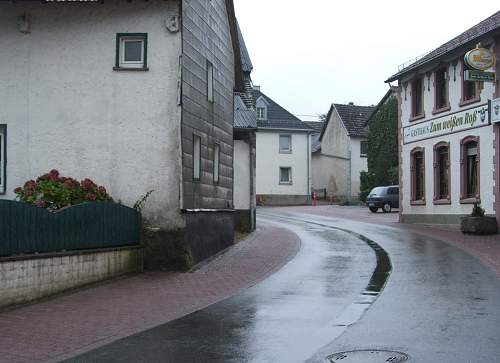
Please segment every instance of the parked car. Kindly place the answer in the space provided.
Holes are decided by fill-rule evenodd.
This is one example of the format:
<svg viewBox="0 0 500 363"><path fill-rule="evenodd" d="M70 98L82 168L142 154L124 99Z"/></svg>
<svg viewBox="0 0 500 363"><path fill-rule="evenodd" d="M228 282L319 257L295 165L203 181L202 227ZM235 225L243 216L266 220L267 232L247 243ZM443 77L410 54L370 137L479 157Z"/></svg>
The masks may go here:
<svg viewBox="0 0 500 363"><path fill-rule="evenodd" d="M394 208L399 208L399 186L385 186L383 187L377 187L371 190L367 198L366 203L371 212L376 213L380 207L384 213L389 213Z"/></svg>

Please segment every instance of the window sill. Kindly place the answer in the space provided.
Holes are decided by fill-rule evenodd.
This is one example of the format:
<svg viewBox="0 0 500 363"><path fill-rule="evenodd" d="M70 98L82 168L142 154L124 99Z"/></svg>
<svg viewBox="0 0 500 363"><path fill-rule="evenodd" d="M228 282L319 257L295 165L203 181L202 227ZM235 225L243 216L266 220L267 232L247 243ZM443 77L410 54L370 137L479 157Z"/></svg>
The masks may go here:
<svg viewBox="0 0 500 363"><path fill-rule="evenodd" d="M447 111L450 111L451 108L450 105L448 105L446 106L438 109L434 109L432 112L433 115L439 114Z"/></svg>
<svg viewBox="0 0 500 363"><path fill-rule="evenodd" d="M365 158L367 158L367 154L361 154L360 157Z"/></svg>
<svg viewBox="0 0 500 363"><path fill-rule="evenodd" d="M412 122L426 118L425 117L425 113L422 114L413 116L410 117L409 122Z"/></svg>
<svg viewBox="0 0 500 363"><path fill-rule="evenodd" d="M147 67L133 68L135 67L116 67L116 66L112 68L114 69L112 70L117 71L131 71L140 72L149 71L149 68Z"/></svg>
<svg viewBox="0 0 500 363"><path fill-rule="evenodd" d="M424 200L412 200L414 201L410 201L410 205L416 205L414 206L421 205L425 205L426 203L426 201Z"/></svg>
<svg viewBox="0 0 500 363"><path fill-rule="evenodd" d="M479 204L481 203L481 199L479 198L462 198L464 199L460 199L460 204L473 204L477 203Z"/></svg>
<svg viewBox="0 0 500 363"><path fill-rule="evenodd" d="M292 154L292 151L284 151L280 150L279 153L282 154Z"/></svg>
<svg viewBox="0 0 500 363"><path fill-rule="evenodd" d="M292 185L292 182L280 182L279 185Z"/></svg>
<svg viewBox="0 0 500 363"><path fill-rule="evenodd" d="M459 104L460 107L469 105L475 103L480 102L480 97L478 97L468 100L461 100Z"/></svg>
<svg viewBox="0 0 500 363"><path fill-rule="evenodd" d="M451 200L449 199L438 199L434 200L433 204L436 205L449 205L451 204Z"/></svg>

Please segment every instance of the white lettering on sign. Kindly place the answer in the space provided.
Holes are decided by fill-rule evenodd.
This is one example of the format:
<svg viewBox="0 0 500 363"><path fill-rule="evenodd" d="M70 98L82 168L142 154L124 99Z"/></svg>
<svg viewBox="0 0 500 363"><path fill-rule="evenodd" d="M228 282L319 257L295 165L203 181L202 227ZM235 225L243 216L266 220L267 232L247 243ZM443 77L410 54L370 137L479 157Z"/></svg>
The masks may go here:
<svg viewBox="0 0 500 363"><path fill-rule="evenodd" d="M406 144L426 139L437 137L444 135L488 125L489 123L489 113L488 106L485 104L473 108L426 121L403 128L403 143Z"/></svg>

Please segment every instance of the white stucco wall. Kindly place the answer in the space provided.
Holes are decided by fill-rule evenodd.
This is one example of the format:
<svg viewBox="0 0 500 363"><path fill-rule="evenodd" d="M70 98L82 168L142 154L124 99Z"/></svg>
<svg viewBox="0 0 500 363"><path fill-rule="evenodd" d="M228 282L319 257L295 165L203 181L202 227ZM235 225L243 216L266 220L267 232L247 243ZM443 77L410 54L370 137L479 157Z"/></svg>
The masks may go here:
<svg viewBox="0 0 500 363"><path fill-rule="evenodd" d="M256 134L256 168L257 178L256 182L258 195L310 195L310 139L309 134L290 131L275 131L259 130ZM279 134L288 135L292 135L292 153L279 153ZM292 184L280 184L280 167L292 167Z"/></svg>
<svg viewBox="0 0 500 363"><path fill-rule="evenodd" d="M487 214L494 214L493 206L494 202L493 158L494 154L494 136L493 125L464 131L403 145L401 132L402 163L401 170L402 214L445 214L450 215L469 214L472 209L472 204L460 204L460 140L467 136L471 135L480 137L480 186L481 206L485 209ZM448 69L449 78L449 93L450 111L436 115L432 115L434 100L434 72L430 79L430 91L428 87L428 80L424 77L424 107L426 118L416 121L419 122L470 108L476 107L487 102L487 100L493 98L494 92L494 87L492 83L484 83L484 88L481 93L481 101L461 107L459 105L462 93L461 77L462 65L459 61L455 70L451 64ZM433 146L440 141L450 142L450 151L451 205L433 205L433 199L434 193ZM425 147L425 192L426 204L415 206L410 205L411 197L410 153L416 146ZM400 86L401 108L401 123L403 127L412 124L409 120L411 113L411 82L406 89L406 100L404 87Z"/></svg>
<svg viewBox="0 0 500 363"><path fill-rule="evenodd" d="M322 154L312 154L312 173L313 189L327 189L327 193L335 197L339 196L343 197L347 195L347 191L349 160L330 157Z"/></svg>
<svg viewBox="0 0 500 363"><path fill-rule="evenodd" d="M351 196L355 197L359 197L360 187L360 171L367 171L367 156L361 157L361 141L367 140L363 138L358 138L350 137L351 159Z"/></svg>
<svg viewBox="0 0 500 363"><path fill-rule="evenodd" d="M8 124L7 194L3 198L13 199L12 190L26 181L56 167L63 175L79 178L89 177L106 186L113 197L130 206L149 190L156 190L146 205L145 214L160 226L181 226L182 220L178 213L180 162L179 146L180 108L177 104L178 65L181 48L181 33L170 33L165 26L166 15L179 13L176 1L133 2L107 1L103 4L42 4L36 2L0 4L0 109L0 124ZM149 72L114 71L116 33L148 33L148 60ZM22 34L17 30L17 16L27 13L31 19L31 34Z"/></svg>
<svg viewBox="0 0 500 363"><path fill-rule="evenodd" d="M250 185L251 176L250 157L250 147L248 143L242 140L235 140L234 143L234 208L238 210L247 210L251 208Z"/></svg>

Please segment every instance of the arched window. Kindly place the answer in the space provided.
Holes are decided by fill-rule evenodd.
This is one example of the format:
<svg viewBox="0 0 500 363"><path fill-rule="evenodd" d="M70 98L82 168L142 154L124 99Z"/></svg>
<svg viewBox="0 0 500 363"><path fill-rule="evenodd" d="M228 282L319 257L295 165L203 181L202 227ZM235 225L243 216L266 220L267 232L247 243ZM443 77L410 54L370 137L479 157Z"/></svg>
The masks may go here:
<svg viewBox="0 0 500 363"><path fill-rule="evenodd" d="M480 159L479 136L468 136L461 141L461 203L480 203Z"/></svg>
<svg viewBox="0 0 500 363"><path fill-rule="evenodd" d="M411 151L411 161L410 165L411 177L411 204L425 204L425 149L421 147L417 147Z"/></svg>
<svg viewBox="0 0 500 363"><path fill-rule="evenodd" d="M448 142L440 142L434 146L434 204L449 204L451 199L450 196L450 150Z"/></svg>

